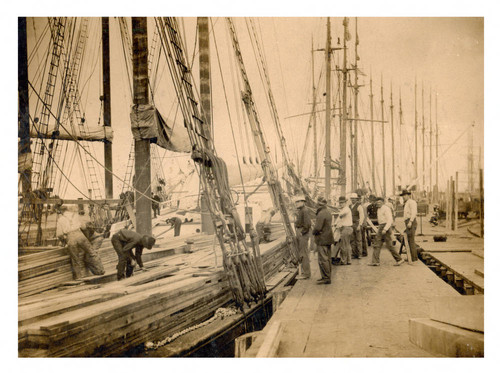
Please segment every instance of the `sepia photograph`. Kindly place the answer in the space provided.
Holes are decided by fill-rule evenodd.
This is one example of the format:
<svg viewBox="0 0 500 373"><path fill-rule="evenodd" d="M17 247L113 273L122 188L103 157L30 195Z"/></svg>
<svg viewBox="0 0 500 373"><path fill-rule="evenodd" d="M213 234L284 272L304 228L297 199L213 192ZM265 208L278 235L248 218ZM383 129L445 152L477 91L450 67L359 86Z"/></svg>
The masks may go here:
<svg viewBox="0 0 500 373"><path fill-rule="evenodd" d="M113 16L113 11L69 12L48 8L41 14L17 12L17 94L18 124L17 235L10 233L17 246L17 350L17 359L56 357L327 358L485 358L485 166L485 6L480 11L421 14L336 10L333 3L313 15L285 12L257 13L250 8L171 12L167 5L150 13L135 3L126 16Z"/></svg>

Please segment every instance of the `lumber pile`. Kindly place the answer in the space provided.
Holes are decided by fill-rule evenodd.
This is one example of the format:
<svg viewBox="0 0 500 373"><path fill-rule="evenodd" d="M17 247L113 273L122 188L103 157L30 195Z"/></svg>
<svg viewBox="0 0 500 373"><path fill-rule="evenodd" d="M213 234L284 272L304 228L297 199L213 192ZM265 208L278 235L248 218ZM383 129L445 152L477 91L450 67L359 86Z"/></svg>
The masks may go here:
<svg viewBox="0 0 500 373"><path fill-rule="evenodd" d="M18 292L19 296L27 296L35 294L51 289L55 288L73 280L70 259L66 249L60 247L55 249L51 248L41 252L32 254L24 255L18 257L18 282L19 280ZM185 238L169 238L167 242L161 242L161 248L155 247L150 251L145 250L143 254L143 261L146 262L156 259L175 254L184 244ZM116 254L111 244L110 239L106 239L99 250L99 254L107 274L114 273L117 260ZM201 246L206 245L210 242L212 238L208 236L200 234L192 237L196 245ZM86 275L91 276L90 271Z"/></svg>
<svg viewBox="0 0 500 373"><path fill-rule="evenodd" d="M214 237L203 235L191 236L195 253L189 254L183 252L184 238L169 238L160 243L161 247L143 253L143 258L149 270L136 272L132 277L118 282L96 283L92 281L85 281L76 286L60 286L51 290L39 292L48 285L40 286L35 293L35 285L28 280L51 279L54 283L71 280L69 260L62 249L54 249L43 253L31 254L19 258L19 282L20 292L18 312L18 336L19 356L39 357L78 356L124 356L129 351L148 341L160 340L209 319L219 307L227 305L233 298L222 264L220 249L217 243L215 251L219 257L218 267L214 267ZM261 245L261 255L266 279L273 277L283 265L287 250L283 239ZM109 262L113 266L108 275L115 276L116 255L107 240L100 249L103 262ZM61 266L60 274L53 270ZM29 283L32 292L27 291ZM64 271L70 276L64 277Z"/></svg>
<svg viewBox="0 0 500 373"><path fill-rule="evenodd" d="M148 281L152 271L122 281L104 285L103 287L53 299L44 306L37 308L37 304L28 304L19 307L19 327L18 334L20 355L53 356L114 356L119 355L149 340L159 339L201 322L210 317L217 308L222 306L231 300L231 295L224 275L221 271L213 273L211 277L195 277L188 275L174 276ZM157 269L157 273L166 269Z"/></svg>

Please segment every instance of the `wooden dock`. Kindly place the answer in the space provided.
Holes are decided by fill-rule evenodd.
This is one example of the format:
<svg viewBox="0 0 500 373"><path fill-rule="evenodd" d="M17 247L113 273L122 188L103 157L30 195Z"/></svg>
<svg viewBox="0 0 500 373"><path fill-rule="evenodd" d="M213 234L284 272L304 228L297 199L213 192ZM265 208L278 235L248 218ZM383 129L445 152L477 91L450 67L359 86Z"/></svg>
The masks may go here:
<svg viewBox="0 0 500 373"><path fill-rule="evenodd" d="M393 266L394 261L387 249L381 251L381 267L368 267L372 251L369 247L369 256L358 260L353 259L350 266L332 266L332 285L317 285L316 280L319 276L316 255L311 255L312 279L298 281L262 332L252 338L253 344L239 356L246 357L417 357L450 356L452 350L459 356L483 356L484 330L469 331L466 326L436 320L436 305L443 299L448 299L448 304L456 304L451 313L464 307L460 303L464 296L438 276L420 260L412 265L405 262L402 266ZM429 254L440 258L465 276L480 277L473 270L484 267L479 263L484 259L471 253L483 249L483 240L471 239L460 232L454 232L447 242L432 242L433 233L417 237L417 241L424 250L432 250ZM471 318L483 320L483 297L474 300L475 307L470 307ZM467 345L475 348L470 351L461 351L454 343L460 344L460 340L467 340ZM437 348L431 338L448 346L448 350ZM454 246L457 252L453 253Z"/></svg>

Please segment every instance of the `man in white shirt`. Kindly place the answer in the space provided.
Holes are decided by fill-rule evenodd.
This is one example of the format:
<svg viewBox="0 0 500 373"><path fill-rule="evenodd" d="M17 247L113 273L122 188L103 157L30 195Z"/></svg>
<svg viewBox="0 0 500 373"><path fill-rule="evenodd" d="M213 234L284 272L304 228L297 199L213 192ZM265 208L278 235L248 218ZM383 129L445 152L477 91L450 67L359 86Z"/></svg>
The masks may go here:
<svg viewBox="0 0 500 373"><path fill-rule="evenodd" d="M74 280L78 279L85 276L85 268L87 268L95 275L103 275L105 271L98 253L94 248L89 240L82 232L82 223L78 216L67 211L67 208L58 204L55 208L57 215L56 235L62 243L67 249L70 257Z"/></svg>
<svg viewBox="0 0 500 373"><path fill-rule="evenodd" d="M407 235L408 239L408 243L412 258L413 262L418 259L417 254L417 246L415 242L415 235L417 228L417 205L416 201L411 198L411 193L407 190L403 190L401 194L403 198L404 202L404 213L405 231Z"/></svg>
<svg viewBox="0 0 500 373"><path fill-rule="evenodd" d="M351 265L351 250L350 237L353 231L352 228L352 216L351 209L347 205L347 199L343 196L339 196L339 206L340 208L339 215L335 223L336 228L340 229L341 233L340 243L341 255L341 265Z"/></svg>
<svg viewBox="0 0 500 373"><path fill-rule="evenodd" d="M391 236L393 219L391 210L388 206L384 204L384 199L380 197L377 200L377 205L378 209L377 211L378 229L375 241L372 259L372 262L367 265L378 266L380 265L380 253L383 243L385 242L393 257L396 262L395 265L399 266L404 262L401 257L397 252L393 244Z"/></svg>

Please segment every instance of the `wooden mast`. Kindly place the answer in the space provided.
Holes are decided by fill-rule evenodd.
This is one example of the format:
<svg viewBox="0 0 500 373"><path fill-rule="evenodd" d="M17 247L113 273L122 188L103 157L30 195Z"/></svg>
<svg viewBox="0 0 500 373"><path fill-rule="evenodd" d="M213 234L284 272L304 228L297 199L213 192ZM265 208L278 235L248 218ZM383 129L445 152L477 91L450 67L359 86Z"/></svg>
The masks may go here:
<svg viewBox="0 0 500 373"><path fill-rule="evenodd" d="M315 85L314 62L314 44L312 39L312 47L311 51L312 59L312 78L313 86L312 93L313 99L312 103L313 135L313 164L314 170L313 174L314 180L317 180L318 174L317 148L317 138L316 115L316 89ZM315 185L317 189L317 181Z"/></svg>
<svg viewBox="0 0 500 373"><path fill-rule="evenodd" d="M109 17L102 17L102 58L103 80L103 95L102 99L103 103L103 111L104 127L111 127L111 100L110 67L109 31ZM106 139L104 141L104 154L105 176L105 199L113 199L113 178L112 174L113 170L112 159L112 143Z"/></svg>
<svg viewBox="0 0 500 373"><path fill-rule="evenodd" d="M431 195L431 201L434 201L434 191L432 179L433 163L433 140L432 135L433 137L432 116L432 90L430 86L429 99L429 154L430 155L429 160L431 166L429 169L429 188Z"/></svg>
<svg viewBox="0 0 500 373"><path fill-rule="evenodd" d="M376 193L375 180L375 160L374 139L374 127L373 106L373 101L372 80L372 76L370 71L370 110L371 132L371 147L372 169L372 189L373 193Z"/></svg>
<svg viewBox="0 0 500 373"><path fill-rule="evenodd" d="M424 85L422 80L422 187L424 194L426 190L425 175L425 126L424 105Z"/></svg>
<svg viewBox="0 0 500 373"><path fill-rule="evenodd" d="M384 113L384 109L383 88L383 76L381 76L381 112L382 140L382 159L383 185L382 196L386 197L386 190L387 192L386 183L386 159L385 138L385 132Z"/></svg>
<svg viewBox="0 0 500 373"><path fill-rule="evenodd" d="M392 81L391 83L390 100L390 104L391 126L391 138L392 160L392 195L396 195L395 182L395 156L394 149L395 145L394 138L394 120L393 111L394 107L393 102Z"/></svg>
<svg viewBox="0 0 500 373"><path fill-rule="evenodd" d="M27 43L26 17L18 17L18 89L19 111L19 136L20 140L19 145L18 156L26 160L31 159L31 152L29 130L29 105L28 82L28 66ZM27 195L31 190L31 165L30 167L26 167L19 171L21 175L22 191L23 195Z"/></svg>
<svg viewBox="0 0 500 373"><path fill-rule="evenodd" d="M206 134L212 134L212 116L211 93L211 83L210 64L209 33L209 28L208 17L197 17L199 49L199 61L200 91L201 111L203 116L205 131ZM204 190L201 197L201 226L202 232L209 234L214 234L214 225L209 212L207 199L208 197Z"/></svg>
<svg viewBox="0 0 500 373"><path fill-rule="evenodd" d="M439 149L438 136L439 130L438 132L437 101L437 93L436 91L435 102L435 144L436 148L435 150L436 160L435 171L436 189L437 197L436 201L439 202Z"/></svg>
<svg viewBox="0 0 500 373"><path fill-rule="evenodd" d="M358 96L359 92L358 77L358 62L359 58L358 53L358 43L359 45L357 22L357 16L355 19L355 58L354 70L355 74L354 97L354 134L352 154L353 162L353 176L352 178L353 182L352 189L355 190L358 188L358 120L359 116L358 107Z"/></svg>
<svg viewBox="0 0 500 373"><path fill-rule="evenodd" d="M418 126L417 105L417 83L416 78L415 76L414 95L414 102L415 112L414 110L415 117L414 128L415 154L414 177L416 181L418 178ZM418 192L418 184L414 184L417 189Z"/></svg>
<svg viewBox="0 0 500 373"><path fill-rule="evenodd" d="M340 127L340 173L339 182L341 186L341 195L345 197L346 189L346 169L347 165L346 158L346 150L347 146L346 142L347 128L347 48L346 44L347 42L348 32L347 28L348 22L348 18L344 16L343 24L344 28L343 47L343 66L342 70L343 78L342 105L342 119Z"/></svg>
<svg viewBox="0 0 500 373"><path fill-rule="evenodd" d="M137 225L136 229L138 233L143 234L152 235L152 230L151 214L152 206L150 197L151 195L151 176L150 153L150 139L135 140L135 181L134 186L136 190L136 219ZM145 105L149 104L148 82L148 63L147 17L132 17L133 62L133 99L134 105Z"/></svg>
<svg viewBox="0 0 500 373"><path fill-rule="evenodd" d="M404 179L403 174L403 166L406 165L405 158L403 150L403 138L402 134L403 130L403 118L402 107L401 88L399 88L399 164L400 185L402 185Z"/></svg>
<svg viewBox="0 0 500 373"><path fill-rule="evenodd" d="M325 198L328 202L330 200L331 188L330 184L331 178L331 156L330 152L331 140L331 107L330 109L331 101L330 83L331 77L331 39L330 20L330 16L327 19L327 37L325 55L326 53L326 109L325 116L326 114L325 143Z"/></svg>

